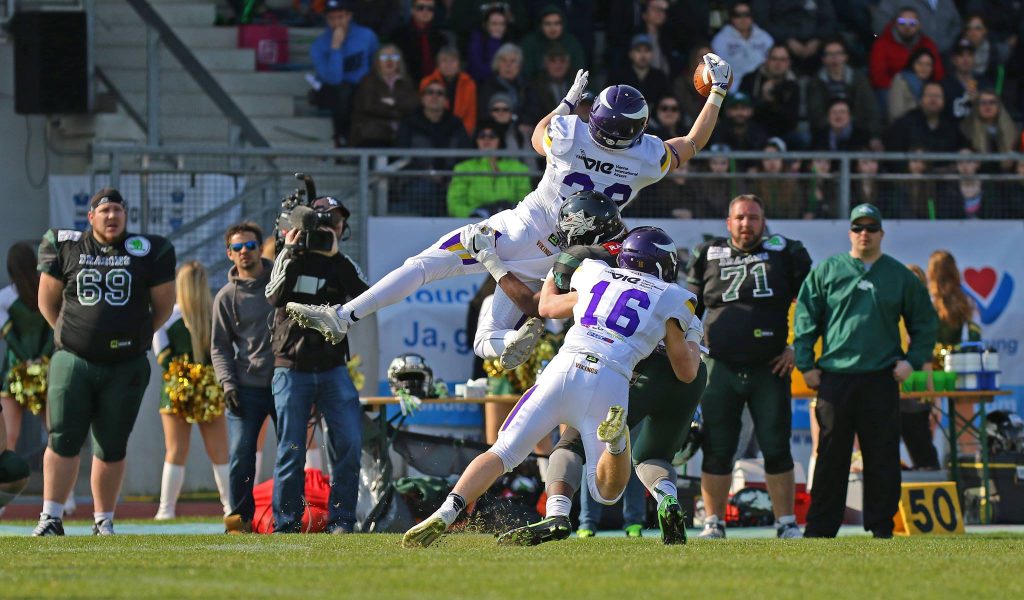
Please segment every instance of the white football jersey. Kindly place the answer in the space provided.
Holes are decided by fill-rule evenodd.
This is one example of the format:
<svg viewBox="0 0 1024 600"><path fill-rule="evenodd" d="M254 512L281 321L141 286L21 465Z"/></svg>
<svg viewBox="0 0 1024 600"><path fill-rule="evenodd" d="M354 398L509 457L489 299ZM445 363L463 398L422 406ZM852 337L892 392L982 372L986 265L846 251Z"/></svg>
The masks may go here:
<svg viewBox="0 0 1024 600"><path fill-rule="evenodd" d="M572 276L571 287L579 293L579 299L573 310L575 322L566 335L562 351L590 353L629 378L636 364L651 353L666 334L666 322L672 318L678 319L681 328L685 331L694 315L696 296L675 283L668 283L654 276L626 269L613 268L601 261L585 259Z"/></svg>
<svg viewBox="0 0 1024 600"><path fill-rule="evenodd" d="M515 209L524 219L553 232L557 223L558 212L564 198L578 191L596 190L605 194L622 209L633 200L641 189L657 182L666 175L671 165L671 154L666 150L663 140L645 133L637 144L628 149L610 150L595 142L589 132L587 124L574 115L553 117L543 141L547 157L545 171L539 184Z"/></svg>

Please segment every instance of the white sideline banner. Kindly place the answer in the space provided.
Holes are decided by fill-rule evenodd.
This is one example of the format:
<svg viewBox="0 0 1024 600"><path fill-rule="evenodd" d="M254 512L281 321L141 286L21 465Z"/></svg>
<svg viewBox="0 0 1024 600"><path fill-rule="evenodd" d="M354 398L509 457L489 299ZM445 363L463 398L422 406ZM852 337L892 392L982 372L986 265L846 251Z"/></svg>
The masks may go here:
<svg viewBox="0 0 1024 600"><path fill-rule="evenodd" d="M926 268L930 252L945 248L955 256L963 274L964 288L978 305L985 340L999 349L1002 386L1020 391L1024 385L1024 364L1019 345L1024 333L1024 304L1019 287L1024 281L1024 262L1020 256L1020 240L1024 238L1024 221L890 221L885 223L884 252L905 263L916 263ZM465 338L467 306L485 275L474 275L433 282L399 304L383 310L379 316L380 363L379 380L386 390L386 367L394 356L403 352L418 352L425 357L436 375L451 383L468 379L472 364L472 341ZM408 257L435 243L442 235L470 221L451 218L374 217L369 220L368 274L371 281L378 281ZM849 251L848 222L836 221L768 221L771 231L803 242L816 265L829 255ZM663 227L681 247L693 247L707 237L727 235L724 220L653 220L643 223ZM995 405L1024 411L1018 400L1008 398Z"/></svg>

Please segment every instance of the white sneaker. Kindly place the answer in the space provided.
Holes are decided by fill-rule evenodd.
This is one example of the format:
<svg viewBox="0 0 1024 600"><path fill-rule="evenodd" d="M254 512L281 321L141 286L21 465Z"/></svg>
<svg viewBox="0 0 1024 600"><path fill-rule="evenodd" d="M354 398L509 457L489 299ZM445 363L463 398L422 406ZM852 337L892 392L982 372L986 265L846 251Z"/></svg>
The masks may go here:
<svg viewBox="0 0 1024 600"><path fill-rule="evenodd" d="M597 439L614 447L619 442L624 435L628 435L628 428L626 425L626 412L622 406L612 406L608 411L606 419L599 424L597 431Z"/></svg>
<svg viewBox="0 0 1024 600"><path fill-rule="evenodd" d="M705 519L703 531L699 534L699 538L704 539L726 539L725 523L716 518Z"/></svg>
<svg viewBox="0 0 1024 600"><path fill-rule="evenodd" d="M286 304L286 312L302 327L314 329L323 335L328 342L335 345L341 342L346 336L350 323L340 318L337 313L338 305L311 305L292 302Z"/></svg>
<svg viewBox="0 0 1024 600"><path fill-rule="evenodd" d="M544 329L544 321L536 317L531 317L517 330L514 339L505 347L498 360L500 367L505 370L512 370L524 363L532 354L539 340Z"/></svg>
<svg viewBox="0 0 1024 600"><path fill-rule="evenodd" d="M113 527L112 519L104 519L93 524L93 535L104 536L108 536L115 535Z"/></svg>
<svg viewBox="0 0 1024 600"><path fill-rule="evenodd" d="M160 505L158 511L154 517L154 520L160 521L165 520L171 520L176 518L175 509L167 507Z"/></svg>
<svg viewBox="0 0 1024 600"><path fill-rule="evenodd" d="M783 524L776 522L777 538L784 539L800 539L804 537L803 533L796 522L792 522Z"/></svg>

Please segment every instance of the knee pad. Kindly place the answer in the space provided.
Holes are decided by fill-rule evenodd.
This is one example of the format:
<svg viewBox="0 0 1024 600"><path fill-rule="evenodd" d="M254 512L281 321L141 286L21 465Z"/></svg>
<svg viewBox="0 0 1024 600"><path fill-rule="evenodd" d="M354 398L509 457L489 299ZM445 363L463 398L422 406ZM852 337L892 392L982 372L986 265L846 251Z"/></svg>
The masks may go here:
<svg viewBox="0 0 1024 600"><path fill-rule="evenodd" d="M784 453L778 452L774 452L770 454L761 449L764 456L765 473L771 475L779 474L788 472L794 470L794 463L788 447Z"/></svg>
<svg viewBox="0 0 1024 600"><path fill-rule="evenodd" d="M48 446L53 452L62 457L67 458L73 458L78 456L85 441L85 435L80 436L76 435L79 432L56 432L51 430L48 439Z"/></svg>
<svg viewBox="0 0 1024 600"><path fill-rule="evenodd" d="M123 446L119 446L111 448L111 444L102 444L97 441L94 451L94 456L101 461L110 463L122 461L126 458L127 450L127 443Z"/></svg>
<svg viewBox="0 0 1024 600"><path fill-rule="evenodd" d="M625 490L625 485L614 498L607 499L602 496L597 485L596 470L588 470L587 475L587 479L588 489L593 499L603 505L613 505L621 498Z"/></svg>
<svg viewBox="0 0 1024 600"><path fill-rule="evenodd" d="M703 457L701 468L703 472L714 475L731 475L734 463L732 455L724 456L718 456L710 455L705 447Z"/></svg>

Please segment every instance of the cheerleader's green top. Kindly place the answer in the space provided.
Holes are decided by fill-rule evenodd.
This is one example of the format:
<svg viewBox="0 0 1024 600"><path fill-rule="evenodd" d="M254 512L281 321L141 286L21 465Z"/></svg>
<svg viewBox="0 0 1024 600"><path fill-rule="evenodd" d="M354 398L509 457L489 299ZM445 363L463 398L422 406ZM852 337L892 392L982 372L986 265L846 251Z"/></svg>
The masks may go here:
<svg viewBox="0 0 1024 600"><path fill-rule="evenodd" d="M13 285L0 289L0 334L7 343L0 366L0 381L5 392L9 390L7 374L11 368L24 361L51 356L54 349L53 331L40 312L30 308L18 298L16 290Z"/></svg>

